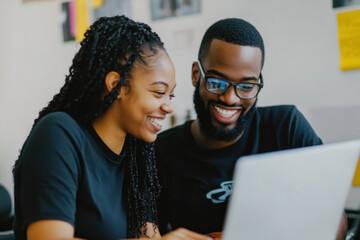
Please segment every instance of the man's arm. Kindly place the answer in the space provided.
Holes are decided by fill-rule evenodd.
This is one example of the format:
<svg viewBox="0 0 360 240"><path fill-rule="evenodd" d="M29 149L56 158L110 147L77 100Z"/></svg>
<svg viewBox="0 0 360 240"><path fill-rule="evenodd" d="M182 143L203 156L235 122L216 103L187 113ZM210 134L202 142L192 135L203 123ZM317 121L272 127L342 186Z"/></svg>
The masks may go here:
<svg viewBox="0 0 360 240"><path fill-rule="evenodd" d="M340 222L340 225L339 225L336 237L336 240L345 240L346 238L348 227L347 217L344 211L342 217L342 218Z"/></svg>

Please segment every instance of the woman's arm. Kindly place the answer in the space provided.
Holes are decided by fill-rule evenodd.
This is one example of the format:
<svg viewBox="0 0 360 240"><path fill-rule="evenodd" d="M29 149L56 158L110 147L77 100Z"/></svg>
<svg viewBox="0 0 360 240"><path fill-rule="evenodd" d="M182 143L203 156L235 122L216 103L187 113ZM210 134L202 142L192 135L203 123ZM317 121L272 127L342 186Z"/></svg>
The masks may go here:
<svg viewBox="0 0 360 240"><path fill-rule="evenodd" d="M179 228L167 234L160 238L162 240L213 240L213 238L197 233L194 232L184 228Z"/></svg>
<svg viewBox="0 0 360 240"><path fill-rule="evenodd" d="M157 227L153 228L153 223L147 222L147 228L146 235L151 237L152 238L162 240L212 240L213 238L193 232L184 228L180 228L173 231L163 236L161 236L158 228ZM139 240L147 240L150 238L142 238Z"/></svg>
<svg viewBox="0 0 360 240"><path fill-rule="evenodd" d="M30 240L76 240L74 239L81 240L78 238L74 238L74 230L73 226L69 223L64 221L58 220L41 220L32 223L28 226L27 231L27 239Z"/></svg>
<svg viewBox="0 0 360 240"><path fill-rule="evenodd" d="M74 238L74 229L72 225L64 221L58 220L42 220L31 223L28 227L27 230L27 239L30 240L81 240L78 238ZM165 240L212 240L212 238L191 231L186 229L182 228L177 229L161 237L161 236L157 227L153 228L153 223L147 223L147 230L146 234L154 239ZM138 240L147 240L150 238L141 238Z"/></svg>
<svg viewBox="0 0 360 240"><path fill-rule="evenodd" d="M154 229L154 224L150 222L147 222L146 225L147 225L146 228L146 232L145 234L151 238L160 238L161 236L161 235L157 226L155 224L155 228Z"/></svg>

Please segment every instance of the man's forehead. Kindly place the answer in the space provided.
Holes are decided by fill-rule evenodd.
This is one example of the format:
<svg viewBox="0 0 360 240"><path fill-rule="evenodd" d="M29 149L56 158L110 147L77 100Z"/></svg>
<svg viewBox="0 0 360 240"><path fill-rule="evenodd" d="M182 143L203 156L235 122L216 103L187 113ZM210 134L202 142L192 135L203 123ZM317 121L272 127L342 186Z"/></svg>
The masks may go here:
<svg viewBox="0 0 360 240"><path fill-rule="evenodd" d="M245 46L237 44L231 43L216 39L211 42L208 52L204 58L204 65L235 65L233 66L248 64L257 66L261 69L261 62L262 58L261 49L257 47L249 46Z"/></svg>

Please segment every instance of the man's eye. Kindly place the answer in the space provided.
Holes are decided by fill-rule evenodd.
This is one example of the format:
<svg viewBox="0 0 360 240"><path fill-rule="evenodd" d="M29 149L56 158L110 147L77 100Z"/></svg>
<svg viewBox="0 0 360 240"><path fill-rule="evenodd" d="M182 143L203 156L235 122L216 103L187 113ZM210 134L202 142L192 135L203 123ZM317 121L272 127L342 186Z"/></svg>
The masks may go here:
<svg viewBox="0 0 360 240"><path fill-rule="evenodd" d="M247 92L252 91L254 89L254 85L252 84L246 83L242 83L238 85L237 88L242 91Z"/></svg>
<svg viewBox="0 0 360 240"><path fill-rule="evenodd" d="M160 92L156 91L155 93L162 96L163 94L164 96L165 92Z"/></svg>
<svg viewBox="0 0 360 240"><path fill-rule="evenodd" d="M174 94L170 94L170 100L176 96Z"/></svg>
<svg viewBox="0 0 360 240"><path fill-rule="evenodd" d="M208 89L213 90L222 90L222 91L226 90L228 84L222 80L214 78L209 78L208 81Z"/></svg>

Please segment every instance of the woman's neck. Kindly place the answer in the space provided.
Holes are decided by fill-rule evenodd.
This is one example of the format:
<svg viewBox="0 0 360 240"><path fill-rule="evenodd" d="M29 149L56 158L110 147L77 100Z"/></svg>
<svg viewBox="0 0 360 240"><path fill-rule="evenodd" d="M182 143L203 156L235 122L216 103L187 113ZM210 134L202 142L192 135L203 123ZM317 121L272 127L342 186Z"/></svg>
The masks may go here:
<svg viewBox="0 0 360 240"><path fill-rule="evenodd" d="M102 140L114 153L119 155L121 152L123 148L126 136L126 132L121 130L119 130L119 126L113 121L111 121L112 118L107 116L106 112L104 115L97 119L92 123L92 126L98 135Z"/></svg>

